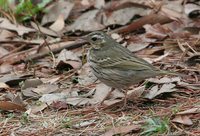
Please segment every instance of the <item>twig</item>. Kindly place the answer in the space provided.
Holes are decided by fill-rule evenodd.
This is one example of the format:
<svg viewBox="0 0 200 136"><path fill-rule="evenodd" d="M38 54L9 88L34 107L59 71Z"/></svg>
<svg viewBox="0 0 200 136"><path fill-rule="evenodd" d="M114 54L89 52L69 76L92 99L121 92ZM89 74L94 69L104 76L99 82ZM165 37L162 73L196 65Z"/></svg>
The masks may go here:
<svg viewBox="0 0 200 136"><path fill-rule="evenodd" d="M85 44L86 44L85 40L84 42L76 42L68 44L59 48L53 49L52 51L53 53L57 53L63 49L72 49L80 47ZM50 52L51 51L47 51L37 54L32 55L27 57L27 59L23 60L26 62L41 58L48 55Z"/></svg>
<svg viewBox="0 0 200 136"><path fill-rule="evenodd" d="M128 33L141 28L146 24L153 24L151 25L158 23L163 24L168 23L173 21L172 19L168 18L169 17L163 15L159 13L155 14L157 13L153 13L147 16L145 16L141 18L137 21L134 22L127 26L122 27L118 29L116 29L110 32L111 33L116 33L114 32L121 33Z"/></svg>

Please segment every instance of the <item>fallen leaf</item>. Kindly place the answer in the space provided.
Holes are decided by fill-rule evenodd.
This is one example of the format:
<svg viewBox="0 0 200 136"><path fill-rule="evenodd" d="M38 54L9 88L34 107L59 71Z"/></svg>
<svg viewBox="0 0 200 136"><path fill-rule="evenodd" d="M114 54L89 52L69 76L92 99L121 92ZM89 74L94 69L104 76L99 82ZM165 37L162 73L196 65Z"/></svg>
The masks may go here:
<svg viewBox="0 0 200 136"><path fill-rule="evenodd" d="M63 19L66 20L68 17L71 11L74 6L74 4L68 1L60 1L56 2L45 8L46 12L47 11L45 15L43 16L42 21L42 25L47 24L47 23L56 21L57 19L60 15L63 15Z"/></svg>
<svg viewBox="0 0 200 136"><path fill-rule="evenodd" d="M45 103L41 103L39 106L37 105L32 106L31 109L31 113L33 113L34 114L43 110L47 107L49 106Z"/></svg>
<svg viewBox="0 0 200 136"><path fill-rule="evenodd" d="M31 26L35 29L40 32L40 31L45 34L56 37L60 36L55 32L51 30L41 26L38 24L39 25L35 24L37 23L31 22Z"/></svg>
<svg viewBox="0 0 200 136"><path fill-rule="evenodd" d="M140 86L135 88L131 90L130 89L127 93L127 96L129 100L135 100L137 98L141 97L141 96L145 90L145 86Z"/></svg>
<svg viewBox="0 0 200 136"><path fill-rule="evenodd" d="M57 92L59 88L58 89L58 85L54 84L41 84L43 85L36 86L38 87L32 90L32 91L40 95L47 94L55 92Z"/></svg>
<svg viewBox="0 0 200 136"><path fill-rule="evenodd" d="M175 113L178 115L191 114L200 113L200 107L196 108L192 108L181 112Z"/></svg>
<svg viewBox="0 0 200 136"><path fill-rule="evenodd" d="M96 85L96 89L95 94L94 94L92 99L90 100L91 104L101 103L107 96L111 90L112 89L108 86L102 83Z"/></svg>
<svg viewBox="0 0 200 136"><path fill-rule="evenodd" d="M30 28L26 27L23 26L18 24L19 25L17 25L10 23L10 21L4 18L0 18L0 29L3 29L15 31L19 34L18 35L22 36L23 35L30 32L35 32L35 30Z"/></svg>
<svg viewBox="0 0 200 136"><path fill-rule="evenodd" d="M179 77L164 77L159 79L157 78L150 78L146 80L149 82L159 84L172 83L176 83L181 81L181 78Z"/></svg>
<svg viewBox="0 0 200 136"><path fill-rule="evenodd" d="M24 106L8 101L0 101L0 109L2 110L11 111L15 110L13 111L26 111L26 108Z"/></svg>
<svg viewBox="0 0 200 136"><path fill-rule="evenodd" d="M52 84L43 84L39 85L35 87L31 87L24 89L21 90L23 95L29 97L38 97L44 94L48 94L53 92L57 92L58 90L58 85Z"/></svg>
<svg viewBox="0 0 200 136"><path fill-rule="evenodd" d="M10 87L6 84L2 82L0 82L0 88L8 88Z"/></svg>
<svg viewBox="0 0 200 136"><path fill-rule="evenodd" d="M78 80L79 84L83 85L84 86L90 85L91 84L95 82L96 80L97 82L97 78L96 77L91 70L90 66L89 68L89 63L85 63L87 64L84 64L80 70L77 72L79 73Z"/></svg>
<svg viewBox="0 0 200 136"><path fill-rule="evenodd" d="M144 36L146 35L142 35L138 36L132 36L128 41L130 42L127 47L131 52L136 52L141 50L147 47L151 42L155 42L157 40L153 39L151 39Z"/></svg>
<svg viewBox="0 0 200 136"><path fill-rule="evenodd" d="M190 120L189 116L183 115L179 115L175 116L175 118L171 121L178 123L186 125L192 125L193 123L191 119Z"/></svg>
<svg viewBox="0 0 200 136"><path fill-rule="evenodd" d="M9 65L11 64L4 62L6 63L1 64L0 67L0 73L3 74L11 72L13 69L13 65Z"/></svg>
<svg viewBox="0 0 200 136"><path fill-rule="evenodd" d="M82 121L74 125L72 126L76 128L86 127L95 123L96 120L88 120L86 121Z"/></svg>
<svg viewBox="0 0 200 136"><path fill-rule="evenodd" d="M66 99L66 103L67 103L74 106L80 106L87 105L93 102L90 102L91 99L87 98L80 98L82 97L78 98L79 97L75 98L70 98Z"/></svg>
<svg viewBox="0 0 200 136"><path fill-rule="evenodd" d="M152 99L159 95L163 93L169 92L173 92L177 90L174 88L176 85L171 83L167 84L162 85L162 86L159 90L158 85L155 86L151 88L148 92L148 93L145 94L145 98Z"/></svg>
<svg viewBox="0 0 200 136"><path fill-rule="evenodd" d="M143 13L147 11L147 10L142 8L136 7L133 7L129 8L125 8L117 10L111 13L111 15L107 16L103 16L106 18L103 18L103 24L106 26L114 25L116 24L120 25L124 25L131 21L131 19L132 19L134 15L138 15L145 14Z"/></svg>
<svg viewBox="0 0 200 136"><path fill-rule="evenodd" d="M15 36L17 35L11 32L0 28L0 41L7 40ZM1 22L1 21L0 20L0 22Z"/></svg>
<svg viewBox="0 0 200 136"><path fill-rule="evenodd" d="M96 17L96 16L99 11L100 10L94 9L96 10L91 10L87 12L82 14L80 17L78 17L74 23L66 28L68 32L69 31L78 31L76 30L85 31L94 31L103 29L104 27L103 25L97 22Z"/></svg>
<svg viewBox="0 0 200 136"><path fill-rule="evenodd" d="M200 90L200 86L199 83L195 84L193 84L185 82L181 81L183 82L178 82L178 85L182 87L191 89L196 90Z"/></svg>
<svg viewBox="0 0 200 136"><path fill-rule="evenodd" d="M1 77L0 78L0 82L3 82L7 84L12 87L12 86L19 85L20 82L25 80L31 75L17 75L12 73L10 74L5 74Z"/></svg>
<svg viewBox="0 0 200 136"><path fill-rule="evenodd" d="M98 8L99 9L103 8L105 5L105 0L94 0L95 2L94 7Z"/></svg>
<svg viewBox="0 0 200 136"><path fill-rule="evenodd" d="M8 50L2 47L0 47L0 57L1 57L8 54L10 52ZM0 37L1 37L1 36L0 35Z"/></svg>
<svg viewBox="0 0 200 136"><path fill-rule="evenodd" d="M101 135L102 136L112 136L120 134L126 134L133 131L137 132L138 131L142 128L141 127L140 125L128 125L130 126L125 126L115 127L106 132L105 134Z"/></svg>
<svg viewBox="0 0 200 136"><path fill-rule="evenodd" d="M81 67L82 63L80 59L74 52L66 50L67 49L63 49L59 54L57 59L56 60L56 68L58 69L65 68L66 70L67 66L65 65L69 65L75 69L79 69Z"/></svg>
<svg viewBox="0 0 200 136"><path fill-rule="evenodd" d="M48 104L49 105L53 103L55 101L64 101L65 103L66 98L65 94L61 93L54 93L52 94L46 94L42 95L42 97L38 100L40 101Z"/></svg>
<svg viewBox="0 0 200 136"><path fill-rule="evenodd" d="M50 106L54 108L55 109L60 109L58 110L63 109L67 109L69 106L66 102L62 101L54 101Z"/></svg>
<svg viewBox="0 0 200 136"><path fill-rule="evenodd" d="M152 26L153 25L147 24L143 26L145 28L146 32L145 36L149 38L155 39L162 40L169 35L167 34L171 32L171 30L167 28L169 27L165 27L159 24L156 24Z"/></svg>
<svg viewBox="0 0 200 136"><path fill-rule="evenodd" d="M54 31L59 32L62 30L63 30L63 29L65 25L64 18L62 14L60 14L57 19L49 28Z"/></svg>
<svg viewBox="0 0 200 136"><path fill-rule="evenodd" d="M36 79L28 79L23 82L21 86L22 91L23 90L31 87L38 87L36 86L40 85L44 83L39 79L35 78Z"/></svg>

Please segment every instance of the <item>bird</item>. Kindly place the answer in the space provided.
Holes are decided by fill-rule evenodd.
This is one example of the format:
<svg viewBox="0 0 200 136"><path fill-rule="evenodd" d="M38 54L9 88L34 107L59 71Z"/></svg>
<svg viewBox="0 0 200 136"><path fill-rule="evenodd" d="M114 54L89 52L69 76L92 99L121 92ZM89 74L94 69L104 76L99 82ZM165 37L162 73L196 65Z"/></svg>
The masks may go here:
<svg viewBox="0 0 200 136"><path fill-rule="evenodd" d="M83 37L91 46L91 47L88 52L87 59L92 70L92 71L97 78L98 79L105 84L113 88L112 90L116 89L121 90L126 90L132 85L140 82L148 78L154 77L156 76L169 74L174 75L177 73L169 71L161 70L155 67L154 66L143 59L138 57L135 55L128 49L117 42L107 34L102 31L95 31ZM125 91L124 106L126 105L127 101L127 91Z"/></svg>

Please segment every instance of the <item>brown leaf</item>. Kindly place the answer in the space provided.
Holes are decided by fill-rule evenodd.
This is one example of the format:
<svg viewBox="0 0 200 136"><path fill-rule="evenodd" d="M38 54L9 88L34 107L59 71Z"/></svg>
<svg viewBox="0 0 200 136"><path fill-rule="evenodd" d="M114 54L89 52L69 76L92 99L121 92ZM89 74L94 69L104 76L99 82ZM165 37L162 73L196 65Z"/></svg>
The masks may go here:
<svg viewBox="0 0 200 136"><path fill-rule="evenodd" d="M55 2L46 8L45 10L48 11L43 17L42 20L42 25L47 24L47 23L56 21L59 16L62 15L63 15L63 19L66 20L68 17L71 11L74 6L74 4L68 1L58 1L56 2Z"/></svg>
<svg viewBox="0 0 200 136"><path fill-rule="evenodd" d="M134 15L144 15L147 10L142 8L136 7L133 7L129 8L125 8L117 10L113 12L108 16L104 16L105 18L103 20L103 24L106 26L117 24L120 25L124 25L128 23L132 19Z"/></svg>
<svg viewBox="0 0 200 136"><path fill-rule="evenodd" d="M175 114L180 115L189 114L200 113L200 107L196 108L192 108L181 112L179 112Z"/></svg>
<svg viewBox="0 0 200 136"><path fill-rule="evenodd" d="M148 90L150 91L145 95L145 98L152 99L161 94L167 92L172 92L176 90L174 87L177 85L171 83L167 84L164 84L159 90L158 85L155 86L150 89L152 90Z"/></svg>
<svg viewBox="0 0 200 136"><path fill-rule="evenodd" d="M8 101L0 101L0 109L2 110L11 111L9 110L13 110L16 111L14 110L21 111L26 111L26 108L24 106Z"/></svg>
<svg viewBox="0 0 200 136"><path fill-rule="evenodd" d="M23 82L22 85L21 89L23 90L27 88L34 87L36 87L44 83L39 79L35 78L37 79L28 79Z"/></svg>
<svg viewBox="0 0 200 136"><path fill-rule="evenodd" d="M151 39L144 36L146 35L141 35L139 36L131 36L129 40L128 40L130 43L127 47L130 51L135 52L139 51L147 47L151 42L155 42L157 40L153 39Z"/></svg>
<svg viewBox="0 0 200 136"><path fill-rule="evenodd" d="M54 31L59 32L63 29L65 25L64 18L62 14L60 14L57 19L49 28Z"/></svg>
<svg viewBox="0 0 200 136"><path fill-rule="evenodd" d="M158 84L170 83L179 82L181 81L181 78L179 77L164 77L159 79L157 78L151 78L147 79L147 81Z"/></svg>
<svg viewBox="0 0 200 136"><path fill-rule="evenodd" d="M49 29L36 24L37 23L31 22L31 26L35 29L42 32L43 33L51 36L58 37L58 34L55 32Z"/></svg>
<svg viewBox="0 0 200 136"><path fill-rule="evenodd" d="M0 18L0 28L9 30L16 31L18 34L19 35L21 36L25 34L25 33L34 32L35 32L35 30L30 28L28 28L18 24L19 25L17 25L10 23L10 21L4 18Z"/></svg>
<svg viewBox="0 0 200 136"><path fill-rule="evenodd" d="M8 54L10 52L8 50L2 47L0 47L0 57L1 57ZM0 35L0 37L1 37L1 36Z"/></svg>
<svg viewBox="0 0 200 136"><path fill-rule="evenodd" d="M43 110L48 106L46 103L41 103L39 106L37 105L31 107L31 113L33 113L34 114Z"/></svg>
<svg viewBox="0 0 200 136"><path fill-rule="evenodd" d="M4 74L7 73L11 72L13 70L13 66L8 63L4 62L6 63L1 64L0 67L0 73L3 73L1 74L5 73Z"/></svg>
<svg viewBox="0 0 200 136"><path fill-rule="evenodd" d="M153 25L148 24L147 23L144 27L146 31L146 37L150 38L159 39L157 40L162 40L166 37L168 36L166 35L172 31L170 30L166 27L159 25L161 24L156 24L152 26Z"/></svg>
<svg viewBox="0 0 200 136"><path fill-rule="evenodd" d="M96 17L96 16L99 11L99 10L94 9L96 10L91 10L87 12L82 14L81 16L77 18L75 22L71 25L67 27L67 31L74 31L78 30L85 31L94 31L103 29L104 27L103 25L97 22Z"/></svg>
<svg viewBox="0 0 200 136"><path fill-rule="evenodd" d="M128 133L132 131L137 131L141 129L141 126L139 125L129 125L131 126L127 126L115 127L105 133L106 134L100 135L103 136L111 136L119 134L124 134Z"/></svg>
<svg viewBox="0 0 200 136"><path fill-rule="evenodd" d="M7 40L10 38L12 38L13 37L17 35L9 31L2 29L0 29L0 41Z"/></svg>
<svg viewBox="0 0 200 136"><path fill-rule="evenodd" d="M180 123L186 125L192 125L193 123L191 119L190 120L189 116L183 115L178 115L171 121L178 123Z"/></svg>
<svg viewBox="0 0 200 136"><path fill-rule="evenodd" d="M89 63L87 63L83 65L81 69L81 70L78 71L79 75L78 80L80 84L86 86L91 84L95 82L96 80L97 82L97 80L96 76L92 73L90 66L89 68Z"/></svg>
<svg viewBox="0 0 200 136"><path fill-rule="evenodd" d="M6 84L2 82L0 82L0 88L8 88L10 87Z"/></svg>
<svg viewBox="0 0 200 136"><path fill-rule="evenodd" d="M54 101L51 105L53 108L58 109L66 109L70 106L65 102L61 101Z"/></svg>
<svg viewBox="0 0 200 136"><path fill-rule="evenodd" d="M90 100L91 104L99 103L102 102L109 93L111 90L112 89L108 86L102 83L101 83L97 85L96 84L96 89L95 93L93 97L94 98Z"/></svg>
<svg viewBox="0 0 200 136"><path fill-rule="evenodd" d="M58 56L58 58L56 60L56 68L60 69L61 68L65 67L65 68L68 66L65 66L66 64L71 66L75 69L79 69L81 67L82 63L80 59L74 52L66 50L65 48L64 50L62 50Z"/></svg>

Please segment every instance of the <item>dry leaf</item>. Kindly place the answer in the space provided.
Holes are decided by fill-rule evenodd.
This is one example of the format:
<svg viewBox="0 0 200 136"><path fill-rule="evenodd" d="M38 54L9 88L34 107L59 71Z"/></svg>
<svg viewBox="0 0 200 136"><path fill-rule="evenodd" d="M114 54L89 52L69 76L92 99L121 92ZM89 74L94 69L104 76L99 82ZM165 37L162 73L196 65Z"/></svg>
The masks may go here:
<svg viewBox="0 0 200 136"><path fill-rule="evenodd" d="M145 36L149 38L155 39L162 40L169 35L167 34L171 32L171 30L167 28L169 27L165 27L159 24L156 24L152 26L153 25L147 24L143 26L145 28L146 32Z"/></svg>
<svg viewBox="0 0 200 136"><path fill-rule="evenodd" d="M7 40L10 38L12 38L13 37L17 35L11 32L0 28L0 41Z"/></svg>
<svg viewBox="0 0 200 136"><path fill-rule="evenodd" d="M89 68L89 63L84 64L81 69L81 70L78 71L79 74L78 79L79 84L86 86L91 84L95 82L96 80L97 82L97 78L96 77L91 70L90 66Z"/></svg>
<svg viewBox="0 0 200 136"><path fill-rule="evenodd" d="M134 7L131 8L125 8L117 10L111 13L112 14L108 16L104 16L105 18L103 20L103 24L106 26L114 25L116 24L120 25L124 25L128 23L132 19L134 15L139 15L144 14L144 11L148 11L142 8Z"/></svg>
<svg viewBox="0 0 200 136"><path fill-rule="evenodd" d="M146 80L149 82L150 82L158 84L162 84L169 83L180 82L181 80L181 78L179 77L164 77L159 79L157 78L150 78Z"/></svg>
<svg viewBox="0 0 200 136"><path fill-rule="evenodd" d="M63 29L65 25L64 18L62 14L60 14L57 19L49 28L54 31L59 32L62 30L63 30Z"/></svg>
<svg viewBox="0 0 200 136"><path fill-rule="evenodd" d="M1 57L8 54L10 52L8 50L3 47L0 47L0 57ZM0 35L0 37L1 37L1 36Z"/></svg>
<svg viewBox="0 0 200 136"><path fill-rule="evenodd" d="M100 30L104 28L104 26L96 21L96 16L99 11L100 10L91 10L87 12L82 14L81 16L77 18L75 22L71 25L67 27L67 30L70 31L74 31L78 30L85 31L93 31Z"/></svg>
<svg viewBox="0 0 200 136"><path fill-rule="evenodd" d="M42 95L42 97L38 100L40 101L48 104L49 105L56 101L64 101L65 103L66 98L65 94L61 93L55 93L51 94L46 94Z"/></svg>
<svg viewBox="0 0 200 136"><path fill-rule="evenodd" d="M31 22L31 25L32 27L40 32L40 31L45 34L56 37L58 37L58 34L55 32L51 30L36 24L37 23Z"/></svg>
<svg viewBox="0 0 200 136"><path fill-rule="evenodd" d="M105 5L105 0L94 0L95 2L94 7L98 8L99 9L103 8Z"/></svg>
<svg viewBox="0 0 200 136"><path fill-rule="evenodd" d="M28 79L23 82L21 86L22 91L23 90L31 87L38 87L36 86L40 85L44 83L39 79L35 78L37 79Z"/></svg>
<svg viewBox="0 0 200 136"><path fill-rule="evenodd" d="M178 115L171 121L178 123L180 123L186 125L192 125L193 123L191 119L190 120L189 116L183 115Z"/></svg>
<svg viewBox="0 0 200 136"><path fill-rule="evenodd" d="M171 83L167 84L162 85L162 86L159 90L158 85L155 86L150 89L152 90L148 90L150 91L146 94L145 93L145 98L152 99L161 94L167 92L172 92L177 90L174 88L176 85Z"/></svg>
<svg viewBox="0 0 200 136"><path fill-rule="evenodd" d="M2 82L0 82L0 88L8 88L10 87L6 84Z"/></svg>
<svg viewBox="0 0 200 136"><path fill-rule="evenodd" d="M13 102L7 101L0 101L0 109L2 110L11 111L15 110L14 111L16 110L19 111L26 111L26 108L24 106L17 104Z"/></svg>
<svg viewBox="0 0 200 136"><path fill-rule="evenodd" d="M95 123L95 120L89 120L87 121L83 121L77 124L73 125L73 127L77 128L86 127Z"/></svg>
<svg viewBox="0 0 200 136"><path fill-rule="evenodd" d="M29 76L31 75L18 75L11 73L13 74L5 74L1 77L0 78L0 82L3 82L9 85L10 86L14 86L19 85L20 82L26 80L28 77Z"/></svg>
<svg viewBox="0 0 200 136"><path fill-rule="evenodd" d="M200 113L200 107L196 108L192 108L181 112L175 113L178 115L191 114Z"/></svg>
<svg viewBox="0 0 200 136"><path fill-rule="evenodd" d="M47 9L47 13L43 16L42 21L42 25L47 24L47 23L56 21L59 16L59 15L63 15L63 19L66 20L68 17L71 11L74 6L74 4L68 1L57 1L59 2L54 2L54 4L52 4L45 9L46 11Z"/></svg>
<svg viewBox="0 0 200 136"><path fill-rule="evenodd" d="M90 104L94 104L102 102L109 93L111 90L112 89L108 86L102 83L96 85L96 90L94 95L90 102L92 103Z"/></svg>
<svg viewBox="0 0 200 136"><path fill-rule="evenodd" d="M31 107L31 113L33 113L34 114L43 110L48 106L46 103L41 103L39 106L37 105Z"/></svg>
<svg viewBox="0 0 200 136"><path fill-rule="evenodd" d="M138 87L128 91L127 94L129 100L133 100L140 97L143 93L145 90L145 86L140 86Z"/></svg>
<svg viewBox="0 0 200 136"><path fill-rule="evenodd" d="M58 58L56 60L56 68L59 69L64 67L67 68L66 64L67 65L69 65L75 69L79 69L81 67L82 63L80 59L74 52L66 50L67 49L63 49L58 56Z"/></svg>
<svg viewBox="0 0 200 136"><path fill-rule="evenodd" d="M0 29L5 29L15 31L19 34L18 35L22 36L23 35L30 32L35 32L35 30L30 28L25 27L21 25L15 25L10 23L10 21L4 18L0 18Z"/></svg>
<svg viewBox="0 0 200 136"><path fill-rule="evenodd" d="M0 67L0 73L3 74L11 72L13 69L13 65L9 65L11 64L4 62L6 63L1 64Z"/></svg>
<svg viewBox="0 0 200 136"><path fill-rule="evenodd" d="M141 35L139 36L131 36L130 40L129 38L130 43L127 47L130 51L135 52L139 51L147 47L151 42L155 42L157 40L153 39L151 39L144 36L146 35Z"/></svg>
<svg viewBox="0 0 200 136"><path fill-rule="evenodd" d="M130 126L125 126L115 127L105 133L106 134L100 135L103 136L112 136L120 134L124 134L134 131L138 131L142 128L141 127L140 125L128 125Z"/></svg>

